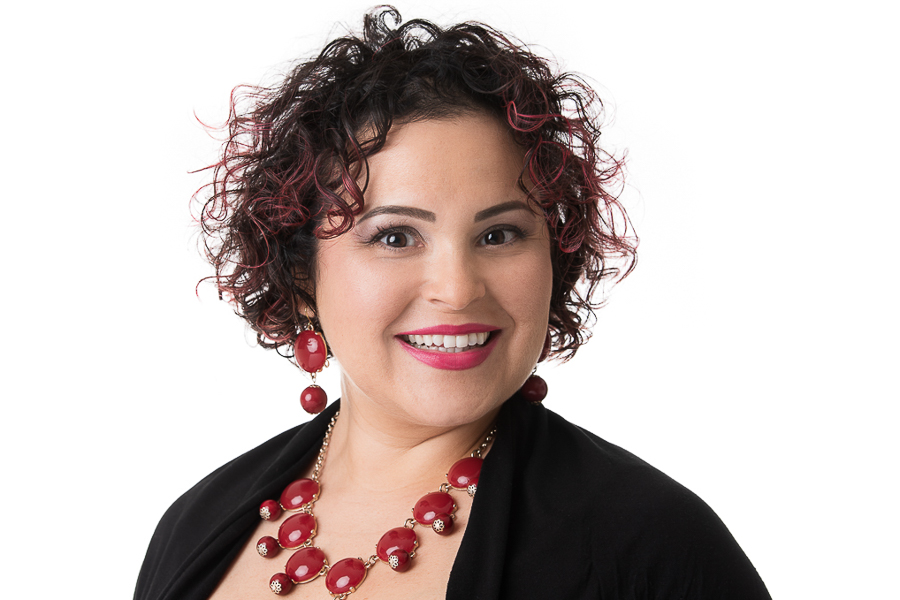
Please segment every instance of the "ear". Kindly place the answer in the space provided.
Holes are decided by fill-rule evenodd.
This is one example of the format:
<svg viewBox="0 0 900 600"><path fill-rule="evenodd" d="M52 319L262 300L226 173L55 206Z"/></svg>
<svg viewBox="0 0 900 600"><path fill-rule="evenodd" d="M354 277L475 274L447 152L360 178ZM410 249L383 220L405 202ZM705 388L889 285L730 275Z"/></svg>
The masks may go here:
<svg viewBox="0 0 900 600"><path fill-rule="evenodd" d="M298 329L304 329L308 326L313 326L316 319L316 312L313 307L302 298L298 296L295 301L295 312Z"/></svg>
<svg viewBox="0 0 900 600"><path fill-rule="evenodd" d="M315 291L311 281L308 280L304 281L299 279L295 273L294 279L293 310L298 328L303 329L307 324L311 324L315 321L317 312L315 305Z"/></svg>

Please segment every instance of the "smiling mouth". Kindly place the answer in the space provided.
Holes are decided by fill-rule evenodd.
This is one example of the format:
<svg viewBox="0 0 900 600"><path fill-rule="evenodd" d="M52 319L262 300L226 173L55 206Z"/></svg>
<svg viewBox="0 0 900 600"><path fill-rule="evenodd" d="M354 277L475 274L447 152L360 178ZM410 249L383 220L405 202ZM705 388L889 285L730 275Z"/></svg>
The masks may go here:
<svg viewBox="0 0 900 600"><path fill-rule="evenodd" d="M493 336L494 332L481 332L459 335L403 335L397 336L412 347L422 350L449 353L459 353L473 350L484 346Z"/></svg>

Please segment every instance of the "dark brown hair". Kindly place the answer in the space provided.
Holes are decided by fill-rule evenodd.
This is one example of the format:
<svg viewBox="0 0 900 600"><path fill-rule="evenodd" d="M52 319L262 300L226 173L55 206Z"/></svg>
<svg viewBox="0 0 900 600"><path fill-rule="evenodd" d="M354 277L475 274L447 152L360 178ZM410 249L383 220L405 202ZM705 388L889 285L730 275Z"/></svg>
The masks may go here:
<svg viewBox="0 0 900 600"><path fill-rule="evenodd" d="M212 166L213 181L196 196L208 194L199 215L207 257L214 266L217 286L255 330L259 343L290 357L303 304L315 310L314 281L317 240L344 234L364 208L365 181L358 183L368 157L382 149L392 124L442 118L479 111L494 115L509 127L517 143L525 150L525 161L518 183L545 215L552 238L553 284L549 319L554 355L568 360L588 338L588 320L603 301L593 297L600 282L623 278L635 265L637 240L616 194L622 163L599 147L602 105L595 92L576 75L555 73L546 60L483 24L465 23L443 29L425 20L403 21L393 7L380 7L365 16L362 35L342 37L329 43L316 58L297 64L278 87L240 87L233 92L222 158Z"/></svg>

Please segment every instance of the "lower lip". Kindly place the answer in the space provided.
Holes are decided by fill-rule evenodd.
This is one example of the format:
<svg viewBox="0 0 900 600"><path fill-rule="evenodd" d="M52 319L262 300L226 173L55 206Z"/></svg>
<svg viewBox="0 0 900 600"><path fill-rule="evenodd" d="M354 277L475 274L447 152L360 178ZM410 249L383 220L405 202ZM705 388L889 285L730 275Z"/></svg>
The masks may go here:
<svg viewBox="0 0 900 600"><path fill-rule="evenodd" d="M488 357L494 348L500 335L500 331L493 331L489 341L484 345L471 350L451 353L438 351L423 350L415 347L398 338L401 345L413 358L431 367L444 370L466 370L482 364Z"/></svg>

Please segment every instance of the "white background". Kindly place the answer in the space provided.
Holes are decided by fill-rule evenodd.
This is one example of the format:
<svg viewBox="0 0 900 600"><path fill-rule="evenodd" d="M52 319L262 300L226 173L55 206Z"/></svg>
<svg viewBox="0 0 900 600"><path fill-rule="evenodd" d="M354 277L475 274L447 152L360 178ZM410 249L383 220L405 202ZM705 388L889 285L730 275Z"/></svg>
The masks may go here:
<svg viewBox="0 0 900 600"><path fill-rule="evenodd" d="M639 266L601 312L594 339L569 365L541 369L550 386L548 406L657 466L699 494L718 512L751 558L776 598L897 598L897 378L898 140L897 18L887 2L623 2L559 3L512 0L480 8L468 1L398 2L403 15L450 23L475 18L506 30L596 82L610 109L609 148L629 152L626 201L642 240ZM305 381L286 361L249 343L242 324L207 286L193 287L209 271L198 255L187 202L204 177L187 173L214 160L218 147L194 118L221 125L234 84L270 82L296 57L309 55L342 30L336 22L358 27L367 2L50 2L5 11L2 35L2 307L4 318L2 417L4 598L44 593L95 598L129 598L150 534L169 503L217 465L304 419L296 398ZM333 372L323 379L334 397L337 391Z"/></svg>

